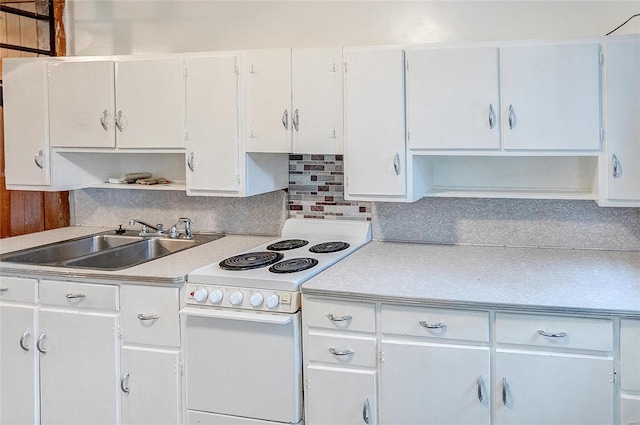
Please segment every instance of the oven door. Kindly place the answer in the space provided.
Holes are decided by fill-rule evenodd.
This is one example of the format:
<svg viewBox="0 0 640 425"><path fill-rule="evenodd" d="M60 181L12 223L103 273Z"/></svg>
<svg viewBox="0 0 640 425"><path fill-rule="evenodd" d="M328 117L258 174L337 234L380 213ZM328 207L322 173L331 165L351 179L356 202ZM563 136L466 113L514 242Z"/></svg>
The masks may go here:
<svg viewBox="0 0 640 425"><path fill-rule="evenodd" d="M180 311L186 318L185 354L186 382L186 404L189 411L205 412L244 418L295 424L302 419L302 388L300 312L293 314L280 314L212 308L187 307Z"/></svg>

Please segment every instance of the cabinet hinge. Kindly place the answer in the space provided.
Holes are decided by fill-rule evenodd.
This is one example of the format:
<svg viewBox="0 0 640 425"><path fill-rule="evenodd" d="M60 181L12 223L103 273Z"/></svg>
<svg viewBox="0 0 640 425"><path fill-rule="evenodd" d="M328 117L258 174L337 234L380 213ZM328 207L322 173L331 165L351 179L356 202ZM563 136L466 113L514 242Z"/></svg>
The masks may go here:
<svg viewBox="0 0 640 425"><path fill-rule="evenodd" d="M407 58L405 61L405 69L408 73L409 69L409 61Z"/></svg>
<svg viewBox="0 0 640 425"><path fill-rule="evenodd" d="M411 131L407 131L407 141L410 142L411 140Z"/></svg>
<svg viewBox="0 0 640 425"><path fill-rule="evenodd" d="M234 71L237 76L239 73L239 69L238 58L234 58Z"/></svg>
<svg viewBox="0 0 640 425"><path fill-rule="evenodd" d="M600 52L599 55L599 62L600 64L604 64L604 52Z"/></svg>
<svg viewBox="0 0 640 425"><path fill-rule="evenodd" d="M346 61L345 60L343 65L344 67L344 72L346 73L348 70L348 62Z"/></svg>
<svg viewBox="0 0 640 425"><path fill-rule="evenodd" d="M248 71L252 74L257 73L258 71L255 65L253 64L250 65L250 71Z"/></svg>
<svg viewBox="0 0 640 425"><path fill-rule="evenodd" d="M599 132L600 142L604 142L604 128L601 127Z"/></svg>
<svg viewBox="0 0 640 425"><path fill-rule="evenodd" d="M184 134L184 140L185 142L188 141L188 131L185 131Z"/></svg>

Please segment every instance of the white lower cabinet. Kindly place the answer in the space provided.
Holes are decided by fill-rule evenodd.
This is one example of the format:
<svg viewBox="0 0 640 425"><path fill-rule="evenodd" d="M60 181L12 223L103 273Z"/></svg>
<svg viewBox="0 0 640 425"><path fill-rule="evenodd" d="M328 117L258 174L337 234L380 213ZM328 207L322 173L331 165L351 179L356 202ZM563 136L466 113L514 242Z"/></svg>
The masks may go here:
<svg viewBox="0 0 640 425"><path fill-rule="evenodd" d="M640 320L622 319L620 326L620 376L621 406L620 404L621 425L635 425L640 423Z"/></svg>
<svg viewBox="0 0 640 425"><path fill-rule="evenodd" d="M52 281L40 281L39 335L36 346L40 352L40 382L41 424L101 424L118 422L118 360L119 345L118 288L114 286Z"/></svg>

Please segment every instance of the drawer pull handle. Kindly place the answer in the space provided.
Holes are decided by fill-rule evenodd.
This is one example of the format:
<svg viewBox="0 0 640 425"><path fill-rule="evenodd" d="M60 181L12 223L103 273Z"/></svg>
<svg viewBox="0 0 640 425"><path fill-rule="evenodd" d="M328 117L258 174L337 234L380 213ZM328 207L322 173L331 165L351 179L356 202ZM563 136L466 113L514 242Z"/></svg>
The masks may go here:
<svg viewBox="0 0 640 425"><path fill-rule="evenodd" d="M363 410L362 415L364 424L369 424L370 422L370 409L371 411L369 400L367 397L363 406Z"/></svg>
<svg viewBox="0 0 640 425"><path fill-rule="evenodd" d="M4 293L9 291L9 288L3 287L4 288L0 288L0 293Z"/></svg>
<svg viewBox="0 0 640 425"><path fill-rule="evenodd" d="M26 339L30 336L30 330L28 329L26 330L25 330L21 337L19 341L20 348L26 352L29 352L30 350L31 349L27 346L25 344Z"/></svg>
<svg viewBox="0 0 640 425"><path fill-rule="evenodd" d="M140 312L137 316L138 319L142 321L156 320L159 319L159 315L150 315L146 316L141 313Z"/></svg>
<svg viewBox="0 0 640 425"><path fill-rule="evenodd" d="M483 378L481 375L478 379L477 384L477 396L480 403L482 403L484 400L484 396L483 391L484 383Z"/></svg>
<svg viewBox="0 0 640 425"><path fill-rule="evenodd" d="M352 317L351 315L339 316L334 316L333 313L329 313L325 316L330 320L336 322L344 321L348 321L352 319Z"/></svg>
<svg viewBox="0 0 640 425"><path fill-rule="evenodd" d="M506 406L508 401L507 398L508 385L506 379L507 378L503 378L502 385L502 399L503 405L505 405Z"/></svg>
<svg viewBox="0 0 640 425"><path fill-rule="evenodd" d="M418 322L422 327L429 329L443 329L447 327L446 323L441 322L433 323L427 323L426 321L422 320Z"/></svg>
<svg viewBox="0 0 640 425"><path fill-rule="evenodd" d="M127 386L130 373L128 370L124 373L124 374L121 380L121 389L123 392L128 394L130 392L130 388Z"/></svg>
<svg viewBox="0 0 640 425"><path fill-rule="evenodd" d="M85 298L87 295L83 293L74 294L72 293L67 293L66 296L67 299L74 299Z"/></svg>
<svg viewBox="0 0 640 425"><path fill-rule="evenodd" d="M46 331L42 333L37 340L36 345L36 347L40 353L45 354L46 354L46 350L44 349L42 343L43 345L44 340L46 337Z"/></svg>
<svg viewBox="0 0 640 425"><path fill-rule="evenodd" d="M568 336L567 332L550 333L543 330L538 330L537 333L542 336L550 338L563 338Z"/></svg>
<svg viewBox="0 0 640 425"><path fill-rule="evenodd" d="M332 355L337 356L348 356L353 354L355 353L351 350L346 349L348 350L339 351L335 350L333 347L328 349L328 350Z"/></svg>

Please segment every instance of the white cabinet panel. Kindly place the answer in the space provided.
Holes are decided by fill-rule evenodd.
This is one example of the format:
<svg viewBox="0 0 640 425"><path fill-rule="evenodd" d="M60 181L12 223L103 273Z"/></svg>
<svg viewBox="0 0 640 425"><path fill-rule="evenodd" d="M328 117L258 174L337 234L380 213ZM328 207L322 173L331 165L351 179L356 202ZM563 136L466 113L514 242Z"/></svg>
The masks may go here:
<svg viewBox="0 0 640 425"><path fill-rule="evenodd" d="M640 320L621 320L620 331L620 355L621 389L631 391L640 392Z"/></svg>
<svg viewBox="0 0 640 425"><path fill-rule="evenodd" d="M38 60L3 60L4 138L4 153L6 186L15 185L46 186L51 183L49 140L49 133L47 79L47 62Z"/></svg>
<svg viewBox="0 0 640 425"><path fill-rule="evenodd" d="M293 49L292 54L293 117L292 115L293 152L297 153L320 154L339 154L343 152L343 114L342 81L343 75L342 68L342 51L340 47L330 48Z"/></svg>
<svg viewBox="0 0 640 425"><path fill-rule="evenodd" d="M251 152L260 152L287 153L291 151L291 135L290 128L292 124L291 97L291 49L277 49L251 50L246 52L247 89L246 96L246 151Z"/></svg>
<svg viewBox="0 0 640 425"><path fill-rule="evenodd" d="M179 288L165 287L157 287L137 285L122 285L120 289L121 297L122 338L124 343L143 344L157 346L180 347L180 333L178 312L179 308Z"/></svg>
<svg viewBox="0 0 640 425"><path fill-rule="evenodd" d="M173 58L171 59L120 61L115 63L116 86L116 122L118 127L117 146L123 148L183 148L185 143L185 75L183 58Z"/></svg>
<svg viewBox="0 0 640 425"><path fill-rule="evenodd" d="M58 147L115 147L115 113L114 65L112 61L83 61L81 62L57 62L49 64L49 98L50 112L49 116L50 128L51 146Z"/></svg>
<svg viewBox="0 0 640 425"><path fill-rule="evenodd" d="M238 56L226 57L203 57L187 59L187 130L188 134L187 147L187 186L189 191L209 191L238 192L240 184L239 165L238 79Z"/></svg>
<svg viewBox="0 0 640 425"><path fill-rule="evenodd" d="M413 149L500 149L498 51L497 47L473 47L469 48L407 49L407 129L409 136L409 146Z"/></svg>
<svg viewBox="0 0 640 425"><path fill-rule="evenodd" d="M622 396L621 403L621 416L620 425L635 425L640 423L640 396Z"/></svg>
<svg viewBox="0 0 640 425"><path fill-rule="evenodd" d="M404 51L400 49L370 49L344 48L345 70L345 195L347 199L374 197L394 199L406 197L405 125L404 112Z"/></svg>
<svg viewBox="0 0 640 425"><path fill-rule="evenodd" d="M501 48L502 114L502 127L505 149L516 150L598 150L600 146L600 49L597 43L583 44L556 44L529 46L517 46Z"/></svg>
<svg viewBox="0 0 640 425"><path fill-rule="evenodd" d="M305 397L307 421L311 424L326 424L359 425L365 423L371 425L377 424L376 383L376 372L367 370L343 369L314 365L306 368L306 390Z"/></svg>
<svg viewBox="0 0 640 425"><path fill-rule="evenodd" d="M122 395L122 425L145 424L151 425L172 424L177 425L181 423L180 356L178 351L168 351L134 347L123 347L121 361L122 383L123 390Z"/></svg>

